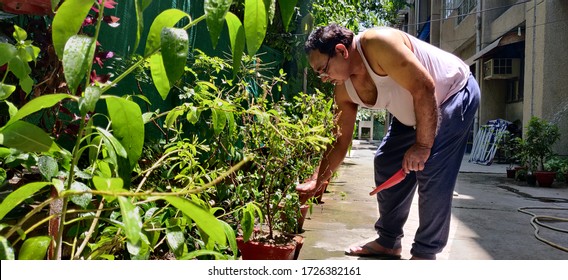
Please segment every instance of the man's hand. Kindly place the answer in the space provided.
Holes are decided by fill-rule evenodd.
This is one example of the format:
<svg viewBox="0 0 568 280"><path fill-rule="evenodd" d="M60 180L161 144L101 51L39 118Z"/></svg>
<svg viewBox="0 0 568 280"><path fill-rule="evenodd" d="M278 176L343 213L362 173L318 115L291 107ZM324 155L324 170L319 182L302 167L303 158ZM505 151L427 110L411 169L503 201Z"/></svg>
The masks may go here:
<svg viewBox="0 0 568 280"><path fill-rule="evenodd" d="M402 165L403 170L407 175L411 171L421 171L424 169L425 163L430 156L431 148L416 143L410 147L405 154Z"/></svg>
<svg viewBox="0 0 568 280"><path fill-rule="evenodd" d="M300 198L300 204L305 204L307 200L315 195L317 191L316 186L317 180L309 180L305 182L296 186L296 190L298 191Z"/></svg>

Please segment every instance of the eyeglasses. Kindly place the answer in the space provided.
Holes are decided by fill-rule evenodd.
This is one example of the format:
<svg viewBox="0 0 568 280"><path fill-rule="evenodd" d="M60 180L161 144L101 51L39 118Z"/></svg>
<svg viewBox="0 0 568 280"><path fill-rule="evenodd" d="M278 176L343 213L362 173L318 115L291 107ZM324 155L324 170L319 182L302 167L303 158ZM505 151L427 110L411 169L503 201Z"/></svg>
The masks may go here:
<svg viewBox="0 0 568 280"><path fill-rule="evenodd" d="M327 77L330 75L326 72L328 72L329 62L331 58L331 56L328 56L328 59L324 67L321 71L321 73L317 76L320 78Z"/></svg>

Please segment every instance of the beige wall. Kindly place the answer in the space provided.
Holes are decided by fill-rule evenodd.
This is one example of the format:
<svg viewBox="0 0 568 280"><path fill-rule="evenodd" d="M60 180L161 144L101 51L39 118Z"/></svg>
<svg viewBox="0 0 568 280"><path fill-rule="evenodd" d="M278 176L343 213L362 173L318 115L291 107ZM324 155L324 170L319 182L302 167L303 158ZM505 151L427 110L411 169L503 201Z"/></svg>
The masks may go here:
<svg viewBox="0 0 568 280"><path fill-rule="evenodd" d="M568 64L565 47L568 43L568 1L562 0L536 0L536 29L535 25L535 11L533 2L527 4L526 17L527 32L526 37L525 84L524 91L523 126L525 126L532 115L554 122L560 127L561 139L555 147L555 152L564 155L568 155L568 75L564 71Z"/></svg>
<svg viewBox="0 0 568 280"><path fill-rule="evenodd" d="M479 124L486 124L490 120L501 118L502 119L506 119L505 111L506 107L505 106L505 96L507 88L506 80L481 80L481 102L479 108Z"/></svg>

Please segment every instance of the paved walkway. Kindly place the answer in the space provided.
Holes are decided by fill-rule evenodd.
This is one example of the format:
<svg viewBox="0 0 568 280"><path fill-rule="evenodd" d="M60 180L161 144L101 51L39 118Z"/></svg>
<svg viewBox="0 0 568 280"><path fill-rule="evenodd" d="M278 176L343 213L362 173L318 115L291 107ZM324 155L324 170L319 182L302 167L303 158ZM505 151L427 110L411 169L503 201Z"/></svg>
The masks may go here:
<svg viewBox="0 0 568 280"><path fill-rule="evenodd" d="M454 198L449 242L443 252L438 255L439 260L470 260L559 259L568 259L568 253L557 249L538 241L534 236L534 230L530 224L531 217L518 211L522 207L545 207L568 208L568 187L566 183L555 183L552 188L531 187L519 182L506 178L506 165L495 164L488 166L469 163L467 154L462 164L456 187L457 194ZM355 260L359 257L346 256L343 251L350 245L376 236L373 226L378 216L377 206L375 198L368 195L374 184L372 161L377 144L356 140L350 153L338 171L339 175L328 187L328 193L324 194L323 204L315 205L304 225L305 242L299 257L306 260L313 259L319 260L336 259ZM418 223L417 198L416 194L405 229L402 257L406 259L411 257L409 252ZM568 234L542 229L542 236L557 244L568 247ZM568 210L537 209L532 211L539 214L568 218ZM568 223L557 223L552 226L568 229Z"/></svg>

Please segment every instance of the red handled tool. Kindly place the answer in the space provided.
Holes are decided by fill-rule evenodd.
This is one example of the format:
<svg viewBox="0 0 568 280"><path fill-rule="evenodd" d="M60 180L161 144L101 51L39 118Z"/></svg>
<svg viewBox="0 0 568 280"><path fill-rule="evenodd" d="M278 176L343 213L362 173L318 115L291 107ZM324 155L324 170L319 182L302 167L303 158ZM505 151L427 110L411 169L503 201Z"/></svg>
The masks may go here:
<svg viewBox="0 0 568 280"><path fill-rule="evenodd" d="M398 171L386 181L380 185L375 188L374 190L369 193L370 196L374 195L383 190L391 187L401 182L406 176L406 174L403 169L401 169Z"/></svg>

